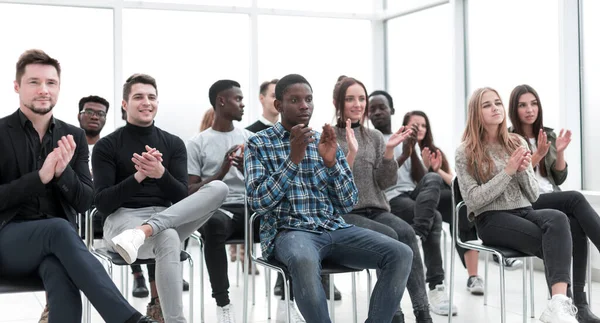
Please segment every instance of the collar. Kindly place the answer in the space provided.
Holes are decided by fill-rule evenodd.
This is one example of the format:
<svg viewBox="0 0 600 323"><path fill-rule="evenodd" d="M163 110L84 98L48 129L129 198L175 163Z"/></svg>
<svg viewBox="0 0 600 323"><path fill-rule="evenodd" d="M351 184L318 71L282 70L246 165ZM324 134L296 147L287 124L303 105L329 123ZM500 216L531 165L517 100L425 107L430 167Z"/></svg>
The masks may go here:
<svg viewBox="0 0 600 323"><path fill-rule="evenodd" d="M135 134L144 135L151 134L154 130L155 127L154 122L149 126L145 127L137 126L127 122L125 126L125 130L126 129L135 133Z"/></svg>
<svg viewBox="0 0 600 323"><path fill-rule="evenodd" d="M19 109L18 110L18 114L21 126L25 129L26 126L28 122L29 123L33 126L32 123L23 112ZM50 125L48 128L49 133L53 133L52 132L56 124L56 121L53 115L50 120Z"/></svg>
<svg viewBox="0 0 600 323"><path fill-rule="evenodd" d="M290 136L290 132L284 128L281 122L277 122L272 128L277 136L281 139L283 139Z"/></svg>
<svg viewBox="0 0 600 323"><path fill-rule="evenodd" d="M267 119L262 115L259 117L259 121L265 125L269 126L273 126L274 124Z"/></svg>

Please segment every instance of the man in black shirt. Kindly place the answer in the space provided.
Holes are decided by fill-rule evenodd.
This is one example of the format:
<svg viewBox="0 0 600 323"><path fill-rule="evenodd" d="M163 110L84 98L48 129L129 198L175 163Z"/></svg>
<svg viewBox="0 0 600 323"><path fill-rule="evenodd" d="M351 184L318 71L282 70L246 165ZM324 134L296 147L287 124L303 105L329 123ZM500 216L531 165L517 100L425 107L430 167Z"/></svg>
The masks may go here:
<svg viewBox="0 0 600 323"><path fill-rule="evenodd" d="M275 109L274 105L275 95L275 86L279 79L274 79L270 81L266 81L261 84L259 91L259 99L263 109L262 115L259 118L255 123L247 127L246 129L254 133L258 132L271 127L278 121L279 117L279 112Z"/></svg>
<svg viewBox="0 0 600 323"><path fill-rule="evenodd" d="M165 322L185 322L182 303L182 274L180 260L181 242L208 220L224 201L228 193L228 186L221 181L213 181L188 197L187 176L187 154L185 145L180 138L154 126L154 118L158 109L156 81L149 75L135 74L128 78L123 88L123 107L127 113L127 124L97 142L95 146L92 161L95 177L95 205L100 212L108 215L104 225L104 240L130 264L138 258L156 260L156 285ZM158 300L152 299L151 305Z"/></svg>
<svg viewBox="0 0 600 323"><path fill-rule="evenodd" d="M60 64L41 50L29 50L22 54L18 61L14 89L19 94L20 106L18 111L7 117L0 119L0 150L4 152L0 160L0 260L0 277L39 277L43 281L48 297L49 307L53 309L48 322L81 322L82 312L80 290L84 293L106 322L156 322L144 317L127 303L96 258L90 254L75 228L76 212L86 212L92 201L92 185L88 165L88 151L83 130L52 117L52 110L56 103L60 88Z"/></svg>

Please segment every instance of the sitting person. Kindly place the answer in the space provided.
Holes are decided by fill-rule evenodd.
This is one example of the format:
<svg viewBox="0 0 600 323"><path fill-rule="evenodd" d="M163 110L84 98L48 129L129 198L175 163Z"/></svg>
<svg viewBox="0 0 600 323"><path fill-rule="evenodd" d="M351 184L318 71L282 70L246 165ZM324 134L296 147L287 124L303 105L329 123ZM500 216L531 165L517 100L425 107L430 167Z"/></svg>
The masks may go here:
<svg viewBox="0 0 600 323"><path fill-rule="evenodd" d="M427 269L426 280L429 286L429 301L431 311L439 315L446 315L450 313L448 296L443 283L445 276L442 257L441 244L442 217L438 209L443 179L436 171L440 168L442 161L441 154L430 154L427 159L433 171L428 171L421 156L420 148L417 141L424 136L425 128L417 116L409 113L404 116L403 125L412 129L411 136L404 141L402 146L395 147L394 154L398 165L396 182L386 189L386 196L390 206L390 212L410 224L421 241L425 265ZM392 137L391 124L391 118L393 103L389 94L387 96L380 91L371 94L369 116L375 128L381 131L386 139ZM457 308L453 305L452 315L457 315Z"/></svg>
<svg viewBox="0 0 600 323"><path fill-rule="evenodd" d="M487 245L510 248L528 254L538 256L544 260L546 280L552 296L548 306L541 315L540 321L547 323L577 323L575 316L577 310L568 296L570 284L570 273L573 242L568 217L562 212L552 209L533 209L532 204L538 199L539 187L531 162L532 157L526 142L522 137L508 132L504 107L498 93L490 88L476 89L469 101L466 126L463 136L463 141L456 151L456 171L461 193L466 204L469 220L474 221L480 238Z"/></svg>
<svg viewBox="0 0 600 323"><path fill-rule="evenodd" d="M571 132L561 130L558 138L551 128L544 127L541 101L537 92L530 85L518 85L511 93L509 105L509 116L513 126L509 131L516 133L527 139L532 153L531 159L539 185L540 196L532 204L533 210L544 209L556 209L566 214L570 225L573 244L573 297L574 303L577 308L577 318L579 322L594 323L600 322L599 318L591 312L584 289L585 285L588 254L588 236L596 247L600 248L600 217L582 194L576 191L561 191L559 187L567 178L568 169L565 157L565 151L571 141Z"/></svg>
<svg viewBox="0 0 600 323"><path fill-rule="evenodd" d="M311 86L305 78L293 73L284 77L277 83L275 91L275 106L281 115L281 122L249 138L245 151L246 186L250 207L261 215L260 234L263 256L269 259L275 259L285 265L289 271L298 308L307 322L330 323L326 297L319 278L322 260L354 268L371 268L381 270L372 294L367 322L390 322L396 312L404 291L412 263L412 252L408 246L386 236L369 230L346 224L342 216L350 211L357 202L358 193L347 161L337 144L335 130L329 125L324 125L322 135L308 126L314 106ZM295 321L304 321L299 316Z"/></svg>
<svg viewBox="0 0 600 323"><path fill-rule="evenodd" d="M118 323L155 322L137 312L123 297L97 259L90 253L76 230L77 212L82 213L87 211L92 203L93 191L88 162L88 148L83 130L54 118L52 111L57 101L60 89L60 63L40 50L28 50L18 59L14 87L19 96L20 107L14 114L0 119L0 146L4 152L0 166L0 258L0 277L8 278L40 277L47 294L47 304L52 310L47 317L49 323L81 322L82 316L81 290L105 321Z"/></svg>
<svg viewBox="0 0 600 323"><path fill-rule="evenodd" d="M92 163L95 175L95 205L100 212L107 215L104 226L104 239L110 248L120 254L127 263L131 264L138 258L156 260L156 285L163 315L155 319L167 322L187 322L183 316L182 289L183 282L180 255L182 241L207 221L223 202L229 188L221 181L213 181L188 197L187 178L187 154L185 146L181 139L154 126L154 118L158 110L157 89L155 78L143 74L135 74L128 78L123 88L123 107L127 112L127 124L97 142L94 148ZM159 301L151 298L150 305Z"/></svg>

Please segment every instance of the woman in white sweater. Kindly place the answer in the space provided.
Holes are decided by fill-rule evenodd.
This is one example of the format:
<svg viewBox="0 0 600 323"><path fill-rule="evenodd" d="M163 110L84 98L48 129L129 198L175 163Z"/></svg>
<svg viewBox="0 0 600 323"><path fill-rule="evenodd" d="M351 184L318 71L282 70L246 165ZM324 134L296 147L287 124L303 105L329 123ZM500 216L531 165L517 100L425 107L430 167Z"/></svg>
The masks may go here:
<svg viewBox="0 0 600 323"><path fill-rule="evenodd" d="M546 279L553 296L547 307L540 317L540 321L548 323L578 323L575 317L576 309L567 294L570 283L570 271L572 251L572 241L568 218L563 212L550 209L534 210L531 205L538 197L538 183L531 164L531 153L523 137L508 132L504 106L497 92L489 87L475 90L469 102L467 117L467 125L463 135L463 141L456 152L456 171L461 192L466 204L469 219L475 223L479 236L485 244L510 248L543 258L546 268Z"/></svg>

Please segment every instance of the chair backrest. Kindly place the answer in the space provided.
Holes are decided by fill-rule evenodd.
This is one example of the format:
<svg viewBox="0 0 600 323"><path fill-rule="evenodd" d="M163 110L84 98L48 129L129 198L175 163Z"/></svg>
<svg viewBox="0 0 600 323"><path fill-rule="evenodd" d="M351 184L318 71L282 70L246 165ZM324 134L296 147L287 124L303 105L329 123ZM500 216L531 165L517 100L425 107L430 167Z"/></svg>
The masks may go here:
<svg viewBox="0 0 600 323"><path fill-rule="evenodd" d="M458 179L456 176L453 180L452 190L453 200L454 201L453 203L456 208L457 204L464 201L461 194L459 184Z"/></svg>

